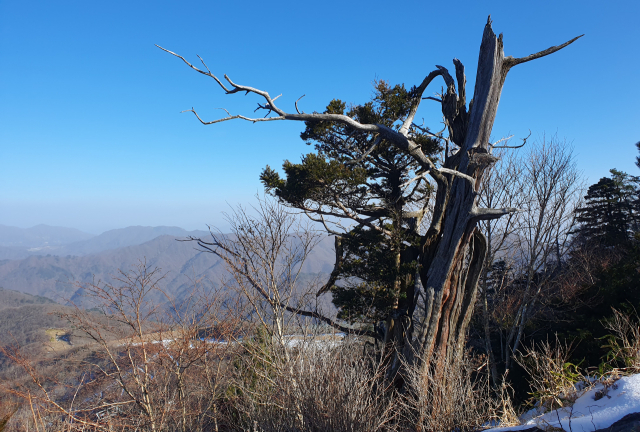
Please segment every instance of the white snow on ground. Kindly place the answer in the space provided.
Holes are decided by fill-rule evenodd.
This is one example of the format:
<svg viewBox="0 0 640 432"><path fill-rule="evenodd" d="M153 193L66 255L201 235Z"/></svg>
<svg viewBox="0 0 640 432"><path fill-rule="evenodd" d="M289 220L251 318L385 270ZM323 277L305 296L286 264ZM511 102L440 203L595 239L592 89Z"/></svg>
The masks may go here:
<svg viewBox="0 0 640 432"><path fill-rule="evenodd" d="M561 428L569 432L588 432L608 427L628 414L640 412L640 374L620 378L614 385L608 389L607 395L596 401L595 393L604 389L603 384L598 384L578 398L572 407L568 407L552 411L536 417L530 418L522 425L514 427L495 428L489 430L495 432L503 430L521 430L536 426L543 430L549 427Z"/></svg>
<svg viewBox="0 0 640 432"><path fill-rule="evenodd" d="M294 348L300 346L307 346L310 344L314 344L321 347L332 348L338 345L345 337L345 333L326 333L328 334L312 335L285 335L284 337L289 348Z"/></svg>

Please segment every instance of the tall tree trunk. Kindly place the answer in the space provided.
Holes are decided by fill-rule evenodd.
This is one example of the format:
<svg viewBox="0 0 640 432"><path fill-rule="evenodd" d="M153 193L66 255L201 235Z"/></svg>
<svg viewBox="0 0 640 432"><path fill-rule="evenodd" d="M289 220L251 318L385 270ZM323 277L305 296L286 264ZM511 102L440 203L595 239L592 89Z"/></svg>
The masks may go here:
<svg viewBox="0 0 640 432"><path fill-rule="evenodd" d="M429 358L434 354L439 354L442 359L458 355L463 346L470 315L475 303L477 284L484 262L486 251L486 238L475 229L479 218L476 209L476 193L483 173L488 165L480 160L481 155L490 155L489 140L503 85L510 65L504 58L502 37L496 37L489 21L485 27L480 50L474 96L468 114L460 106L464 107L464 73L460 64L456 62L459 90L458 97L447 104L446 95L443 99L443 111L453 138L460 147L459 151L445 162L445 167L466 174L469 178L448 174L446 183L440 184L435 214L441 213L441 228L432 224L433 234L425 243L425 249L422 254L420 276L426 291L433 296L428 324L423 329L423 337L419 349L423 358ZM455 95L452 81L447 94ZM457 109L449 109L454 103Z"/></svg>
<svg viewBox="0 0 640 432"><path fill-rule="evenodd" d="M407 321L400 321L398 314L388 317L385 341L405 348L398 351L394 361L401 357L410 364L424 361L427 365L433 358L450 362L462 354L468 327L475 303L478 283L484 265L487 252L487 240L477 227L479 220L496 219L518 209L482 209L477 207L479 190L483 174L497 159L491 155L492 147L489 141L502 90L508 71L514 66L552 53L568 45L577 39L523 58L504 57L502 35L498 36L493 32L489 18L484 30L479 56L474 95L467 112L464 68L461 62L454 59L458 92L454 81L445 68L437 66L447 85L447 90L442 99L442 109L451 142L460 148L452 155L445 154L445 161L436 178L438 187L431 224L416 255L419 265L419 276L426 296L424 324L418 333L413 332L415 324L413 315L406 314ZM415 310L415 304L411 304L406 310ZM408 153L415 151L409 146Z"/></svg>

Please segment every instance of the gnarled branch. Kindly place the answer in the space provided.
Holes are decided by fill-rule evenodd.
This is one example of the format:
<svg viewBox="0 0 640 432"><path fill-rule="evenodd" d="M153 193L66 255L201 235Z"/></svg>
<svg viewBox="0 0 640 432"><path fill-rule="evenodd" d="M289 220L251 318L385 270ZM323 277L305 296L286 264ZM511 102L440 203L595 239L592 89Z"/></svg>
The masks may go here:
<svg viewBox="0 0 640 432"><path fill-rule="evenodd" d="M516 208L504 208L500 209L484 208L477 208L477 207L472 210L471 215L471 221L490 220L497 219L501 217L509 214L519 212L523 210Z"/></svg>
<svg viewBox="0 0 640 432"><path fill-rule="evenodd" d="M496 146L499 142L507 140L513 137L513 135L510 136L506 138L499 140L492 144L489 144L493 149L498 148L513 149L517 149L523 147L526 143L528 139L531 135L531 130L529 130L529 135L523 139L523 141L521 145L515 146Z"/></svg>
<svg viewBox="0 0 640 432"><path fill-rule="evenodd" d="M380 135L375 138L374 142L362 155L362 156L357 159L351 161L345 162L350 165L354 164L358 164L364 160L375 148L382 140L381 136Z"/></svg>
<svg viewBox="0 0 640 432"><path fill-rule="evenodd" d="M413 121L417 112L422 96L427 86L438 76L442 73L440 70L434 70L428 74L420 85L415 90L413 97L412 105L407 116L400 129L399 133L406 136Z"/></svg>
<svg viewBox="0 0 640 432"><path fill-rule="evenodd" d="M516 65L540 58L549 55L558 51L562 49L571 44L585 35L583 34L572 39L560 45L554 46L542 51L523 57L519 58L515 58L511 56L506 57L504 62L505 67L510 68Z"/></svg>

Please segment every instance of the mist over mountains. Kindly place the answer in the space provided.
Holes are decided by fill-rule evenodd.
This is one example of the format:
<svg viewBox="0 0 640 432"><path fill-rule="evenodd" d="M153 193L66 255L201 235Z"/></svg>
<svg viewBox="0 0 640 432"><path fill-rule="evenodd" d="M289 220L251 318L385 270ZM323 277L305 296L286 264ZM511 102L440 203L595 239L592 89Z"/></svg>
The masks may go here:
<svg viewBox="0 0 640 432"><path fill-rule="evenodd" d="M0 259L16 259L34 255L44 255L48 254L62 256L68 255L81 256L98 253L108 250L129 246L141 244L163 235L185 238L189 236L204 237L210 234L205 231L187 231L178 227L161 226L155 227L135 226L107 231L97 236L71 228L38 225L34 227L25 229L0 225Z"/></svg>
<svg viewBox="0 0 640 432"><path fill-rule="evenodd" d="M169 295L179 299L189 292L195 281L216 285L225 275L225 268L220 259L212 254L199 251L195 242L182 242L177 240L192 236L206 239L210 233L203 231L187 231L178 227L149 227L135 226L108 231L96 236L70 228L54 227L43 225L25 229L0 225L0 287L50 299L62 304L70 302L82 303L79 284L94 281L113 282L120 270L128 271L142 260L146 260L148 266L160 268L166 275L163 285ZM308 276L331 272L334 258L332 238L324 238L314 250L303 268L303 272Z"/></svg>
<svg viewBox="0 0 640 432"><path fill-rule="evenodd" d="M77 242L89 239L95 236L73 228L57 227L42 224L25 229L15 227L0 225L0 246L19 248L35 248L47 245L54 247L70 243Z"/></svg>

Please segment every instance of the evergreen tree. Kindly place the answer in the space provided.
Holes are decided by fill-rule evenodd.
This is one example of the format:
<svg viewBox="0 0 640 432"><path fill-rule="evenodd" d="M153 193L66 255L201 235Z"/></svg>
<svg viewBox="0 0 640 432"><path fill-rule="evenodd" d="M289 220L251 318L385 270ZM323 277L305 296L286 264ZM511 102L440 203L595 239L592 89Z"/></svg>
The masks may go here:
<svg viewBox="0 0 640 432"><path fill-rule="evenodd" d="M309 145L314 145L316 152L304 156L298 165L287 161L283 165L286 181L269 167L263 171L261 178L267 189L284 201L303 210L320 221L319 215L334 217L324 221L329 231L337 236L337 249L341 252L339 268L324 291L331 290L334 303L339 310L339 317L354 322L363 322L375 325L379 322L384 321L394 307L407 312L414 297L417 248L420 239L416 229L425 215L433 187L424 177L408 185L411 179L419 175L420 165L409 154L397 152L392 143L345 125L326 122L308 122L300 137ZM364 124L381 124L396 130L403 125L396 120L407 114L411 106L409 93L402 85L390 86L386 81L377 81L375 85L373 100L363 105L351 106L347 111L345 102L336 99L330 102L324 113L344 114ZM413 128L412 138L434 162L442 148L438 141L417 128ZM362 216L366 220L352 229L340 230L338 218L345 219L345 213ZM360 157L367 152L368 158Z"/></svg>
<svg viewBox="0 0 640 432"><path fill-rule="evenodd" d="M583 366L598 366L606 352L602 338L609 334L602 324L613 316L612 308L631 314L640 309L640 245L638 241L640 207L638 198L640 191L640 178L612 168L610 177L605 177L589 188L584 207L578 210L577 219L582 225L578 231L578 241L574 250L568 258L565 270L590 273L579 295L571 304L558 305L558 312L566 316L546 332L541 332L542 340L556 334L562 339L574 341L573 363L584 361ZM540 321L536 326L545 326Z"/></svg>
<svg viewBox="0 0 640 432"><path fill-rule="evenodd" d="M621 244L631 239L634 232L639 230L640 207L638 198L640 178L612 169L611 176L603 178L597 183L589 187L585 200L585 206L577 210L577 220L581 225L578 231L583 241L600 244L604 246L613 246Z"/></svg>

